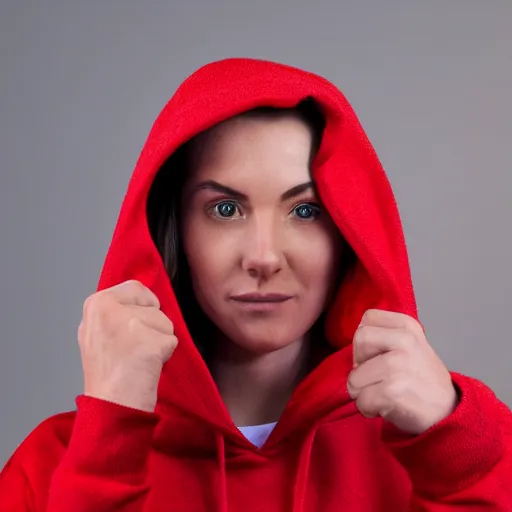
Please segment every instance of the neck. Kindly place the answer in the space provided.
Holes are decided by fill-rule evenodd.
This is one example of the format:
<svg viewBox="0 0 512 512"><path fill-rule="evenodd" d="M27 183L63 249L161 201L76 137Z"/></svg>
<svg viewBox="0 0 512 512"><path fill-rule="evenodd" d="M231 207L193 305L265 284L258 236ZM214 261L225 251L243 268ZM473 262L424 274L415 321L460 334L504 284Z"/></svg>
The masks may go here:
<svg viewBox="0 0 512 512"><path fill-rule="evenodd" d="M234 422L238 426L256 425L278 421L295 388L307 372L310 353L310 345L308 336L286 347L266 354L258 354L250 353L229 341L224 341L219 344L219 349L210 360L210 368L214 379L225 404Z"/></svg>

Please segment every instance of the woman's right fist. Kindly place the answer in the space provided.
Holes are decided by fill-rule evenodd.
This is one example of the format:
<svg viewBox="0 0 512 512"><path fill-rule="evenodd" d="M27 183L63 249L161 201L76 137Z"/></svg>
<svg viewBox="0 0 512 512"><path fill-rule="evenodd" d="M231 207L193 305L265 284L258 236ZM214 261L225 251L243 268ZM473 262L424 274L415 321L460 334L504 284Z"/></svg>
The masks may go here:
<svg viewBox="0 0 512 512"><path fill-rule="evenodd" d="M174 334L173 324L161 310L159 300L149 289L139 282L131 280L93 294L84 303L82 320L78 329L78 340L81 354L84 377L84 395L94 397L152 413L156 406L158 384L163 364L169 359L177 345L177 339Z"/></svg>

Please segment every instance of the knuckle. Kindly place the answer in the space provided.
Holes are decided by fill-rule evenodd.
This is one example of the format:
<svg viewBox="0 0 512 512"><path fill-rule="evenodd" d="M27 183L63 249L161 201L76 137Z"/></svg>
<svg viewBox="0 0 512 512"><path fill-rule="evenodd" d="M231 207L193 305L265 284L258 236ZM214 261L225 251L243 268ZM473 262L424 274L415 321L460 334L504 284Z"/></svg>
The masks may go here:
<svg viewBox="0 0 512 512"><path fill-rule="evenodd" d="M166 321L171 329L174 331L174 323L172 321L163 311L159 310L158 311L165 317Z"/></svg>
<svg viewBox="0 0 512 512"><path fill-rule="evenodd" d="M356 400L356 404L361 408L366 409L368 406L368 401L369 403L368 396L368 391L367 389L363 389L359 394Z"/></svg>
<svg viewBox="0 0 512 512"><path fill-rule="evenodd" d="M83 310L83 314L84 318L89 318L94 316L98 316L102 317L106 311L109 307L110 300L108 294L104 294L103 292L98 292L88 297L84 303Z"/></svg>
<svg viewBox="0 0 512 512"><path fill-rule="evenodd" d="M357 377L356 370L352 371L351 371L348 377L347 382L349 386L353 388L357 388Z"/></svg>
<svg viewBox="0 0 512 512"><path fill-rule="evenodd" d="M367 309L364 313L362 317L363 321L371 322L372 321L376 311L375 309Z"/></svg>
<svg viewBox="0 0 512 512"><path fill-rule="evenodd" d="M361 352L365 353L368 347L371 347L373 341L374 333L371 327L367 326L363 326L359 328L355 336L354 340L358 350Z"/></svg>
<svg viewBox="0 0 512 512"><path fill-rule="evenodd" d="M417 339L415 334L413 330L408 329L404 329L406 330L403 330L402 335L400 338L401 344L403 349L407 349L408 348L413 347L416 340Z"/></svg>
<svg viewBox="0 0 512 512"><path fill-rule="evenodd" d="M165 337L165 342L163 343L162 350L162 359L165 361L169 359L176 348L178 344L178 341L176 336L172 335Z"/></svg>
<svg viewBox="0 0 512 512"><path fill-rule="evenodd" d="M142 293L146 288L145 287L140 281L133 279L125 282L125 285L131 289L138 294Z"/></svg>
<svg viewBox="0 0 512 512"><path fill-rule="evenodd" d="M141 282L135 279L131 279L126 281L125 280L125 285L128 286L135 288L140 288L143 286Z"/></svg>
<svg viewBox="0 0 512 512"><path fill-rule="evenodd" d="M94 310L97 300L97 294L93 294L86 298L83 304L83 315L86 316L93 310Z"/></svg>
<svg viewBox="0 0 512 512"><path fill-rule="evenodd" d="M154 309L151 311L151 315L154 315L154 318L158 325L160 330L167 335L174 335L174 326L172 322L168 317L162 310L158 309Z"/></svg>
<svg viewBox="0 0 512 512"><path fill-rule="evenodd" d="M356 399L356 404L359 410L364 417L368 418L372 418L377 416L376 405L373 398L370 394L363 391L359 396L357 400Z"/></svg>
<svg viewBox="0 0 512 512"><path fill-rule="evenodd" d="M170 335L174 335L174 326L172 322L166 315L162 313L162 314L165 318L165 324L167 331Z"/></svg>
<svg viewBox="0 0 512 512"><path fill-rule="evenodd" d="M128 318L126 325L128 332L132 334L138 332L140 329L142 322L139 317L133 315Z"/></svg>
<svg viewBox="0 0 512 512"><path fill-rule="evenodd" d="M77 331L77 337L79 345L81 345L82 344L84 340L84 336L85 326L83 319L79 324Z"/></svg>
<svg viewBox="0 0 512 512"><path fill-rule="evenodd" d="M405 318L405 329L408 334L410 338L409 339L414 341L419 339L423 337L423 329L420 323L410 316L406 315Z"/></svg>
<svg viewBox="0 0 512 512"><path fill-rule="evenodd" d="M177 337L174 335L168 335L170 336L166 336L166 342L167 340L166 347L168 349L173 350L177 347L178 341Z"/></svg>
<svg viewBox="0 0 512 512"><path fill-rule="evenodd" d="M98 323L103 326L113 326L115 323L115 319L117 315L116 307L116 303L110 299L105 297L98 300L96 306L95 305L94 315Z"/></svg>
<svg viewBox="0 0 512 512"><path fill-rule="evenodd" d="M390 402L395 402L399 400L403 396L407 390L407 385L406 381L402 378L396 378L390 380L384 388L383 392L386 399Z"/></svg>
<svg viewBox="0 0 512 512"><path fill-rule="evenodd" d="M355 342L359 344L360 345L366 343L366 341L368 337L368 327L364 326L360 326L357 330L354 337Z"/></svg>

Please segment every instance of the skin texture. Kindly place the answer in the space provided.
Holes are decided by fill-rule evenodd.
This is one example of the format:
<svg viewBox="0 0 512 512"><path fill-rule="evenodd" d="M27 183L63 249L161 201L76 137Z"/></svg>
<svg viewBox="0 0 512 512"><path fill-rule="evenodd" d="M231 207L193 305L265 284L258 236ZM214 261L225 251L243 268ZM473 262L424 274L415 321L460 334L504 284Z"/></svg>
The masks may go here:
<svg viewBox="0 0 512 512"><path fill-rule="evenodd" d="M349 392L363 415L369 418L380 416L391 422L402 431L412 434L421 434L453 412L458 402L458 395L447 369L428 342L421 326L415 319L400 313L377 310L368 310L364 315L354 337L354 369L349 376L347 385Z"/></svg>
<svg viewBox="0 0 512 512"><path fill-rule="evenodd" d="M177 345L173 324L161 310L158 298L146 287L138 281L127 281L118 285L91 295L84 303L82 320L78 329L78 339L81 355L84 378L84 395L101 399L149 412L153 412L156 404L158 383L163 364L169 359Z"/></svg>
<svg viewBox="0 0 512 512"><path fill-rule="evenodd" d="M333 293L341 257L341 237L310 186L296 187L310 182L311 130L300 118L290 114L274 118L242 116L225 122L200 136L194 149L190 173L181 200L182 241L189 265L195 294L201 307L218 329L218 335L212 334L213 357L209 365L220 393L235 423L240 426L277 421L297 384L304 375L317 341L311 334L311 328L324 310ZM429 344L419 323L411 317L395 312L368 310L354 336L354 366L346 387L365 417L381 416L403 431L412 434L420 434L450 414L457 405L458 396L447 369ZM154 411L162 366L171 356L178 342L174 335L172 322L161 312L158 297L137 281L128 281L90 296L85 302L83 316L78 332L84 375L84 394L146 411ZM241 303L233 297L254 292L284 294L288 299L278 304Z"/></svg>
<svg viewBox="0 0 512 512"><path fill-rule="evenodd" d="M292 195L293 188L311 182L310 169L312 134L307 124L294 115L284 115L276 118L239 117L224 122L200 137L195 146L191 172L182 197L182 241L190 268L194 292L201 307L222 334L216 341L211 369L222 396L235 422L240 425L276 421L303 373L309 352L308 333L331 299L340 261L341 238L311 185ZM270 309L233 301L233 296L255 292L286 294L290 299ZM212 182L234 189L235 194L213 186Z"/></svg>

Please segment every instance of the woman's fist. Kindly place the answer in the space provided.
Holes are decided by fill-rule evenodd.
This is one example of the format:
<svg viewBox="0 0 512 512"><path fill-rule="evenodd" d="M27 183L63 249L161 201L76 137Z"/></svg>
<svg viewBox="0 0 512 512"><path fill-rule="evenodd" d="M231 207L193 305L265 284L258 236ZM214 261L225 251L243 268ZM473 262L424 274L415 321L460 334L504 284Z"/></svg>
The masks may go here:
<svg viewBox="0 0 512 512"><path fill-rule="evenodd" d="M78 340L81 353L84 377L84 394L148 412L153 412L156 404L158 384L163 364L169 359L177 345L172 323L161 310L158 298L146 287L137 281L127 281L92 295L84 302L83 317L78 330Z"/></svg>
<svg viewBox="0 0 512 512"><path fill-rule="evenodd" d="M419 323L413 318L403 314L378 310L370 310L365 313L353 339L354 368L349 375L347 384L349 393L356 402L358 408L365 417L381 416L403 431L414 434L420 434L452 413L458 402L457 393L448 370L429 344Z"/></svg>

